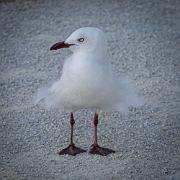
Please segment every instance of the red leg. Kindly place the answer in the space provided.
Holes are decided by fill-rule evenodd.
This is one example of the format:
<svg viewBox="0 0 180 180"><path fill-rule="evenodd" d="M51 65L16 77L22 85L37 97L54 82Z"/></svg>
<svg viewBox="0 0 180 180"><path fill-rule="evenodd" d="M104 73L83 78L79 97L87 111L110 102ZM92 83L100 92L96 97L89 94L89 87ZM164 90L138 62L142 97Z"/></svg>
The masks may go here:
<svg viewBox="0 0 180 180"><path fill-rule="evenodd" d="M71 112L70 117L70 123L71 129L70 142L69 146L67 148L63 149L59 152L59 155L62 155L67 154L75 156L77 154L81 153L86 152L86 151L80 148L76 147L73 141L73 133L75 121L74 120L73 112Z"/></svg>
<svg viewBox="0 0 180 180"><path fill-rule="evenodd" d="M70 118L70 122L71 130L70 143L71 145L75 144L73 142L73 131L75 122L73 113L71 111Z"/></svg>
<svg viewBox="0 0 180 180"><path fill-rule="evenodd" d="M94 137L93 141L94 141L90 148L90 149L89 153L94 154L98 154L104 156L105 156L111 153L115 153L115 151L107 148L100 147L97 142L97 133L98 117L98 113L95 113L94 116L93 125L94 123Z"/></svg>
<svg viewBox="0 0 180 180"><path fill-rule="evenodd" d="M94 116L93 125L94 123L94 145L98 145L97 142L97 132L98 118L98 113L95 113Z"/></svg>

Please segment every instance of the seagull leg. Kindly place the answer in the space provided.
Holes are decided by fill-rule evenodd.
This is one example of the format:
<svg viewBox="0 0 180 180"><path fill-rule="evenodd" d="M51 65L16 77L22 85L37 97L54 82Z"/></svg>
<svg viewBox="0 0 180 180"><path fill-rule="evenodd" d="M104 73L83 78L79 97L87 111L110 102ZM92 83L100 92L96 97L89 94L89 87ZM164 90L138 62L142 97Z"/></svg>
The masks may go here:
<svg viewBox="0 0 180 180"><path fill-rule="evenodd" d="M111 153L115 153L115 151L107 148L100 147L97 142L97 133L98 117L98 113L95 113L94 116L94 121L93 119L94 127L94 141L90 148L90 149L89 153L94 154L98 154L104 156L105 156Z"/></svg>
<svg viewBox="0 0 180 180"><path fill-rule="evenodd" d="M86 152L86 151L80 148L76 147L74 143L73 142L73 128L75 123L74 119L73 112L71 112L70 117L71 134L70 139L70 143L68 147L64 149L63 149L57 154L62 155L67 154L75 156L77 154L81 153Z"/></svg>

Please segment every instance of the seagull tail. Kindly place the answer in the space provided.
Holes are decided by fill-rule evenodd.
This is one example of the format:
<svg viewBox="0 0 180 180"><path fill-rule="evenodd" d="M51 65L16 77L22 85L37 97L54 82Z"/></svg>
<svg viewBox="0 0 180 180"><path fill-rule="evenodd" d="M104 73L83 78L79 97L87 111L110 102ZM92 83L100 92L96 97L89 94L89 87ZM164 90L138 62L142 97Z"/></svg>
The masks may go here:
<svg viewBox="0 0 180 180"><path fill-rule="evenodd" d="M47 101L46 100L49 94L49 88L40 88L42 89L38 89L37 93L34 95L33 99L34 105L36 105L43 101Z"/></svg>
<svg viewBox="0 0 180 180"><path fill-rule="evenodd" d="M143 105L144 103L144 99L140 96L139 96L136 85L135 84L129 77L125 76L119 78L119 82L118 87L119 85L118 89L120 90L119 93L119 102L115 105L116 109L121 111L122 112L127 113L130 106L131 107L139 107Z"/></svg>

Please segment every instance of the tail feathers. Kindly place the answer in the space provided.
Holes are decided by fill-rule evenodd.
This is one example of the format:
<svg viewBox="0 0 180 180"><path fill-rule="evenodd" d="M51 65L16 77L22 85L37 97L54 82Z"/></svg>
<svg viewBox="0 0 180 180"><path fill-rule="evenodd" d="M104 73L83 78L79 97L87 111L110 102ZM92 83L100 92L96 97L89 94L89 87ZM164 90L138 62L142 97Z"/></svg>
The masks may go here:
<svg viewBox="0 0 180 180"><path fill-rule="evenodd" d="M128 112L129 107L138 107L143 105L144 103L144 102L143 98L138 95L137 90L137 89L134 83L129 77L125 76L124 76L119 79L119 102L117 103L115 108L120 110L120 111L125 113Z"/></svg>
<svg viewBox="0 0 180 180"><path fill-rule="evenodd" d="M40 103L41 101L45 101L49 94L49 89L47 88L41 88L43 89L39 89L37 93L34 97L33 100L34 98L34 104L36 105Z"/></svg>

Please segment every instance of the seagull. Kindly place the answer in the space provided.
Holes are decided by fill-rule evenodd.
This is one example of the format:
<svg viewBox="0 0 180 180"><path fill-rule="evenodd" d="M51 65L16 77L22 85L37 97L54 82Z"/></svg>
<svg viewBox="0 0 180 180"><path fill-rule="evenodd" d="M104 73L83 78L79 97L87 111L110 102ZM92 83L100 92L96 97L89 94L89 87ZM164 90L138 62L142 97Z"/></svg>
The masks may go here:
<svg viewBox="0 0 180 180"><path fill-rule="evenodd" d="M56 43L50 47L50 50L57 50L63 48L68 48L73 52L65 61L63 67L61 77L48 88L45 90L41 90L38 92L37 101L43 100L46 107L53 107L70 112L70 128L71 126L70 142L69 146L59 152L59 155L69 154L74 156L87 151L75 146L73 139L74 123L75 125L74 112L77 110L87 108L94 112L94 116L93 121L94 129L93 144L90 146L89 153L105 156L111 153L115 153L115 151L111 149L102 147L98 144L97 137L97 128L99 116L99 111L110 111L114 110L122 112L127 112L129 107L136 107L142 105L142 100L138 95L134 83L126 76L119 77L113 73L108 54L106 37L104 32L98 28L94 27L83 27L75 31L64 41Z"/></svg>

